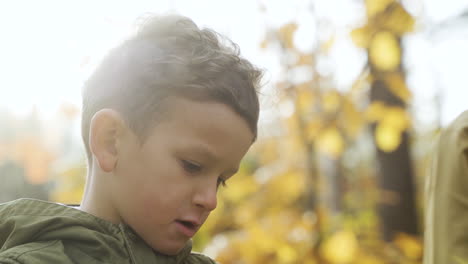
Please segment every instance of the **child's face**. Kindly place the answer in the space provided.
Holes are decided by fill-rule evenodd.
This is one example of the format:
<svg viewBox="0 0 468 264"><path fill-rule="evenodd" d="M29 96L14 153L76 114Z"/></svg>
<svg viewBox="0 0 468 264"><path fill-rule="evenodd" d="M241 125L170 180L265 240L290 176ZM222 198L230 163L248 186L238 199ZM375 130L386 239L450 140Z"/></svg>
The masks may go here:
<svg viewBox="0 0 468 264"><path fill-rule="evenodd" d="M253 135L246 122L226 105L213 102L198 102L180 98L173 98L169 110L164 118L151 132L143 145L139 143L135 135L131 133L120 142L117 164L114 171L115 179L112 183L114 206L122 221L130 226L154 249L162 253L170 255L176 254L195 233L207 218L211 211L215 209L217 204L217 191L221 182L232 176L236 171L242 158L252 143Z"/></svg>

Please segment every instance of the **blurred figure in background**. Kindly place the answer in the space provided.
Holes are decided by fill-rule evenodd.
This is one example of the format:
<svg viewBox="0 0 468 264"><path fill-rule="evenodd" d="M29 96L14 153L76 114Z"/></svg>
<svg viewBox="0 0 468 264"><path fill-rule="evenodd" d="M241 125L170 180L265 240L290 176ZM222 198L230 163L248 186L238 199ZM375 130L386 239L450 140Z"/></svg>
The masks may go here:
<svg viewBox="0 0 468 264"><path fill-rule="evenodd" d="M432 167L426 185L426 204L424 256L424 264L459 264L468 263L468 111L466 111L450 124L441 134L434 154Z"/></svg>

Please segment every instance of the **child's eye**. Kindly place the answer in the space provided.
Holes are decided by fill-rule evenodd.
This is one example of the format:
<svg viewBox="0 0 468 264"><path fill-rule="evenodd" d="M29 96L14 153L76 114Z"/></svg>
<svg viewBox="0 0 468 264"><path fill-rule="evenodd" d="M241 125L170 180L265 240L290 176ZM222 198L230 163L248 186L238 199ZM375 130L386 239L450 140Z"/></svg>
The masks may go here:
<svg viewBox="0 0 468 264"><path fill-rule="evenodd" d="M191 173L195 173L201 171L202 167L199 165L193 162L185 160L182 160L183 167L187 172Z"/></svg>
<svg viewBox="0 0 468 264"><path fill-rule="evenodd" d="M218 178L217 185L218 188L221 184L222 187L226 187L227 185L227 180L222 178Z"/></svg>

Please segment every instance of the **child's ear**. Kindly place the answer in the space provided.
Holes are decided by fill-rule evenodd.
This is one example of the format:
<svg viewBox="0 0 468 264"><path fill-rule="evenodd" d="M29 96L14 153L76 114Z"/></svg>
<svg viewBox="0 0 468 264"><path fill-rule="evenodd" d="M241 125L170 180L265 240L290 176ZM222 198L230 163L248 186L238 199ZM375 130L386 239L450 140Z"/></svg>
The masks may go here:
<svg viewBox="0 0 468 264"><path fill-rule="evenodd" d="M101 169L106 172L111 172L115 167L118 157L118 150L119 138L121 135L123 128L123 121L120 116L116 111L109 109L102 109L94 114L90 126L89 145L92 153L95 157Z"/></svg>

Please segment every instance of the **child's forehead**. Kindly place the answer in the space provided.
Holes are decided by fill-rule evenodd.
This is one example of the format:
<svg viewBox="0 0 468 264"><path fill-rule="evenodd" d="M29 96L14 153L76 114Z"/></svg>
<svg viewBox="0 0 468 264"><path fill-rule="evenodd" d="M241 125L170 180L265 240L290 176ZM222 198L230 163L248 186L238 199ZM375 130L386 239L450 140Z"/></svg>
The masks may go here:
<svg viewBox="0 0 468 264"><path fill-rule="evenodd" d="M158 123L172 123L171 129L177 129L184 130L188 134L191 130L204 134L213 136L218 136L219 133L228 133L228 131L236 129L238 125L250 133L248 134L253 134L247 120L228 104L214 100L196 100L179 96L173 96L166 101L167 106L163 111L165 113Z"/></svg>
<svg viewBox="0 0 468 264"><path fill-rule="evenodd" d="M170 113L164 118L165 120L156 125L145 144L145 150L150 153L157 152L164 148L168 151L184 158L198 162L203 162L209 164L216 164L217 167L223 168L224 173L235 174L238 169L240 161L252 143L254 136L247 123L241 116L224 104L213 102L199 102L187 99L177 98L173 98Z"/></svg>

